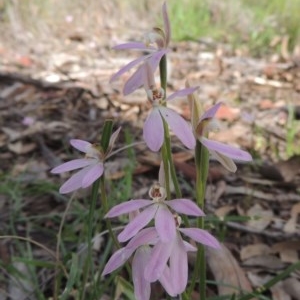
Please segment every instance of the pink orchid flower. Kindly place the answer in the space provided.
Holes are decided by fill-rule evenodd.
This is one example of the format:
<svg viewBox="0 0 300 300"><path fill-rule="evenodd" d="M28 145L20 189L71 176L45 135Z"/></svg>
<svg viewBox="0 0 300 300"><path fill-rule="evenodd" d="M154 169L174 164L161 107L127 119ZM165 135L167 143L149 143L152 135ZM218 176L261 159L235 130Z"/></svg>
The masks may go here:
<svg viewBox="0 0 300 300"><path fill-rule="evenodd" d="M203 211L191 200L182 198L183 199L166 200L166 192L164 188L157 183L150 188L149 195L152 200L140 199L128 201L115 206L107 213L105 217L112 218L143 208L143 211L134 218L126 225L124 229L118 236L118 240L121 242L125 242L134 236L153 219L155 220L155 227L160 238L163 242L167 242L173 240L176 234L176 225L174 221L173 213L170 209L178 213L199 217L204 215Z"/></svg>
<svg viewBox="0 0 300 300"><path fill-rule="evenodd" d="M166 106L166 101L170 101L176 98L189 95L199 88L198 87L186 88L175 92L165 99L164 98L164 91L161 89L157 89L155 85L154 76L150 66L147 63L143 65L143 83L149 100L152 105L152 108L144 124L143 131L143 137L148 147L155 152L159 151L164 141L164 129L163 120L165 120L173 132L186 147L190 149L194 149L196 142L192 130L188 123L176 112Z"/></svg>
<svg viewBox="0 0 300 300"><path fill-rule="evenodd" d="M151 258L152 252L151 246L155 245L159 241L159 237L155 228L153 227L143 229L132 238L126 246L116 251L111 257L107 263L102 273L102 276L107 275L123 265L134 253L132 264L132 274L134 286L134 291L136 299L143 300L149 300L151 292L151 285L150 281L146 280L144 274L148 263ZM174 297L178 294L174 286L169 266L166 266L160 277L158 279L169 295ZM196 251L197 249L185 241L182 241L186 251Z"/></svg>
<svg viewBox="0 0 300 300"><path fill-rule="evenodd" d="M164 282L163 279L167 278L171 287L172 293L177 295L182 293L186 288L188 280L188 260L187 251L195 251L195 248L191 245L186 243L182 238L182 233L193 240L204 245L217 249L220 248L220 244L211 234L204 230L197 228L179 228L181 222L180 217L176 216L176 221L178 225L175 238L169 242L164 242L160 240L154 245L150 258L147 263L144 273L144 276L147 281L154 282L160 278L160 282Z"/></svg>
<svg viewBox="0 0 300 300"><path fill-rule="evenodd" d="M151 289L150 282L146 281L144 277L145 266L147 261L148 261L151 253L151 248L147 245L156 243L158 239L157 233L153 227L144 229L137 234L126 246L116 251L111 257L107 263L102 273L102 277L112 272L124 264L128 260L130 256L134 255L132 262L132 274L134 287L134 291L136 299L146 300L150 300Z"/></svg>
<svg viewBox="0 0 300 300"><path fill-rule="evenodd" d="M213 126L214 117L218 110L222 104L221 102L216 104L201 115L202 109L199 98L194 94L190 94L188 97L191 113L191 121L195 137L207 148L211 155L213 157L219 161L225 168L232 172L236 172L237 168L233 160L246 161L251 161L252 159L251 155L247 152L232 146L230 146L220 142L211 140L207 137L209 133ZM189 87L188 82L186 87Z"/></svg>
<svg viewBox="0 0 300 300"><path fill-rule="evenodd" d="M147 34L145 43L139 42L131 42L115 46L113 49L120 50L129 49L133 50L137 50L148 53L132 61L123 67L116 73L111 77L110 82L111 82L117 79L126 72L141 63L142 64L133 74L128 80L125 85L123 89L123 94L127 95L139 88L143 85L142 77L143 69L143 63L148 62L151 67L153 73L154 73L159 64L160 60L165 54L169 52L168 45L169 45L171 33L169 19L167 11L167 6L165 2L162 7L163 25L164 29L154 28L151 32Z"/></svg>
<svg viewBox="0 0 300 300"><path fill-rule="evenodd" d="M73 147L82 152L85 153L85 158L72 160L54 168L50 173L57 174L83 168L77 172L68 179L60 188L59 192L62 194L70 193L80 188L85 188L91 185L100 177L101 177L104 171L104 161L112 155L112 148L116 140L121 129L120 126L111 136L109 143L108 149L105 153L98 147L86 141L75 139L70 140L70 143Z"/></svg>

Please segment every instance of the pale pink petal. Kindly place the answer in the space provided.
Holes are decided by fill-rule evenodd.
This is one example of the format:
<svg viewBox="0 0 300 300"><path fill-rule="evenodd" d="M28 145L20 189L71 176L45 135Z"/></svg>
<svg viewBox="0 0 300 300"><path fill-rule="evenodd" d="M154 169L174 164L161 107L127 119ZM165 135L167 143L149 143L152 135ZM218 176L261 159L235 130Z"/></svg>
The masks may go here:
<svg viewBox="0 0 300 300"><path fill-rule="evenodd" d="M143 77L144 68L144 64L138 67L138 68L126 82L123 89L123 93L125 96L130 94L142 86L143 86L144 76Z"/></svg>
<svg viewBox="0 0 300 300"><path fill-rule="evenodd" d="M217 249L220 248L220 245L216 238L214 237L209 233L205 230L204 230L197 228L179 228L179 229L181 232L197 242Z"/></svg>
<svg viewBox="0 0 300 300"><path fill-rule="evenodd" d="M159 64L161 59L166 53L170 52L170 50L168 49L163 49L158 51L153 54L150 54L149 59L147 59L148 62L151 67L154 73Z"/></svg>
<svg viewBox="0 0 300 300"><path fill-rule="evenodd" d="M220 153L210 149L209 151L212 157L219 161L225 168L231 172L236 172L237 168L237 166L236 165L232 159Z"/></svg>
<svg viewBox="0 0 300 300"><path fill-rule="evenodd" d="M122 232L118 235L118 239L120 242L124 242L128 240L134 236L152 220L155 214L157 209L156 205L151 205L153 206L148 207L143 211L127 224Z"/></svg>
<svg viewBox="0 0 300 300"><path fill-rule="evenodd" d="M168 14L167 9L167 5L165 1L162 7L162 10L163 20L165 36L166 44L165 46L167 47L170 41L171 35L171 29Z"/></svg>
<svg viewBox="0 0 300 300"><path fill-rule="evenodd" d="M167 97L166 101L167 99L168 101L179 97L184 97L190 94L191 94L196 91L199 87L192 87L190 88L181 89L181 90L175 92L168 97Z"/></svg>
<svg viewBox="0 0 300 300"><path fill-rule="evenodd" d="M140 42L127 42L129 43L120 44L113 47L112 49L116 50L133 49L141 50L145 51L150 50L155 50L155 48L153 47L147 47L144 43Z"/></svg>
<svg viewBox="0 0 300 300"><path fill-rule="evenodd" d="M105 158L106 156L106 158L110 157L106 155L108 154L111 152L114 145L116 141L116 139L117 139L121 129L121 127L119 127L111 136L109 142L108 148L107 149Z"/></svg>
<svg viewBox="0 0 300 300"><path fill-rule="evenodd" d="M137 65L148 57L148 55L144 55L146 56L142 56L132 61L123 67L116 73L111 77L110 82L114 81L115 80L135 66Z"/></svg>
<svg viewBox="0 0 300 300"><path fill-rule="evenodd" d="M128 243L126 247L126 248L134 249L133 251L139 247L143 245L152 245L156 244L159 239L157 233L156 229L153 227L149 227L143 229L134 236Z"/></svg>
<svg viewBox="0 0 300 300"><path fill-rule="evenodd" d="M170 256L173 246L173 240L172 242L164 243L160 241L154 247L151 254L151 257L146 266L144 274L146 280L153 282L159 279L162 275L164 270L167 265L167 262Z"/></svg>
<svg viewBox="0 0 300 300"><path fill-rule="evenodd" d="M199 123L204 120L206 119L210 119L214 117L220 107L220 106L224 103L220 102L216 104L207 110L201 117L199 121Z"/></svg>
<svg viewBox="0 0 300 300"><path fill-rule="evenodd" d="M177 294L174 290L172 277L173 277L168 266L167 265L163 272L159 280L165 290L169 295L173 297L177 296Z"/></svg>
<svg viewBox="0 0 300 300"><path fill-rule="evenodd" d="M89 170L88 166L87 168L84 168L73 175L61 186L59 192L62 194L64 194L72 192L80 188L82 188L82 181L84 177Z"/></svg>
<svg viewBox="0 0 300 300"><path fill-rule="evenodd" d="M164 202L174 210L179 213L180 213L192 216L203 216L205 215L203 211L192 201L188 199L176 199L167 201Z"/></svg>
<svg viewBox="0 0 300 300"><path fill-rule="evenodd" d="M151 289L150 282L146 281L144 277L144 271L146 264L148 261L150 257L151 251L150 247L144 246L145 247L140 247L136 252L133 258L132 265L132 275L134 287L134 292L136 299L143 300L148 300L150 299Z"/></svg>
<svg viewBox="0 0 300 300"><path fill-rule="evenodd" d="M143 133L143 137L147 145L152 151L157 152L161 147L163 143L164 138L164 134L163 121L160 114L158 109L155 106L151 111L146 120L144 124Z"/></svg>
<svg viewBox="0 0 300 300"><path fill-rule="evenodd" d="M188 252L196 252L197 250L198 249L189 243L185 241L183 241L185 247L185 251Z"/></svg>
<svg viewBox="0 0 300 300"><path fill-rule="evenodd" d="M131 249L122 248L120 249L119 249L111 256L109 260L105 266L104 271L103 269L102 276L103 276L112 272L124 264L132 254L135 251Z"/></svg>
<svg viewBox="0 0 300 300"><path fill-rule="evenodd" d="M194 149L196 142L191 128L185 120L173 110L165 107L159 106L159 110L161 114L166 121L173 132L181 141L186 147L190 149Z"/></svg>
<svg viewBox="0 0 300 300"><path fill-rule="evenodd" d="M63 164L58 166L51 170L51 173L56 174L65 172L81 168L91 165L98 161L95 159L88 159L82 158L84 159L78 159L72 160Z"/></svg>
<svg viewBox="0 0 300 300"><path fill-rule="evenodd" d="M200 141L208 150L212 150L218 152L223 155L233 159L244 161L251 161L252 159L251 155L247 152L239 149L238 148L227 145L220 142L215 141L202 137Z"/></svg>
<svg viewBox="0 0 300 300"><path fill-rule="evenodd" d="M88 149L89 149L92 144L86 141L77 139L71 139L70 142L71 145L78 150L82 152L86 153Z"/></svg>
<svg viewBox="0 0 300 300"><path fill-rule="evenodd" d="M176 240L175 244L174 244L172 252L170 256L170 273L172 274L172 278L174 290L177 294L181 294L185 289L187 284L188 276L188 260L187 253L181 237L178 233Z"/></svg>
<svg viewBox="0 0 300 300"><path fill-rule="evenodd" d="M167 242L171 241L175 238L176 232L176 226L174 218L171 212L170 211L166 206L161 204L162 205L158 205L158 209L155 216L155 227L162 242Z"/></svg>
<svg viewBox="0 0 300 300"><path fill-rule="evenodd" d="M123 93L124 95L128 95L133 92L144 84L144 74L143 76L144 70L144 65L142 64L133 75L129 78L125 84L123 89ZM168 52L167 48L162 50L158 51L145 57L145 61L149 64L151 68L153 73L154 73L163 55L167 53Z"/></svg>
<svg viewBox="0 0 300 300"><path fill-rule="evenodd" d="M105 216L105 218L111 218L134 211L149 205L153 203L154 202L152 200L138 199L135 200L131 200L120 204L113 207Z"/></svg>
<svg viewBox="0 0 300 300"><path fill-rule="evenodd" d="M146 62L141 66L143 66L143 70L142 74L143 78L143 84L146 91L146 92L153 89L155 86L154 72L148 61L144 61Z"/></svg>
<svg viewBox="0 0 300 300"><path fill-rule="evenodd" d="M85 188L93 184L96 180L102 176L104 169L103 163L98 163L93 166L89 167L89 170L84 177L82 181L82 188Z"/></svg>

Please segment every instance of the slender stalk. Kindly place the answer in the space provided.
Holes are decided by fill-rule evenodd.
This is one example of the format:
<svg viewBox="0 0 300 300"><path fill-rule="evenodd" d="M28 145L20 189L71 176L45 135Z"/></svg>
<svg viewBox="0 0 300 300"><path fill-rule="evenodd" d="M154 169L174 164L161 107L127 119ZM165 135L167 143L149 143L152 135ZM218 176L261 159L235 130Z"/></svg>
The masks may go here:
<svg viewBox="0 0 300 300"><path fill-rule="evenodd" d="M93 258L92 247L93 229L94 213L95 213L98 196L100 181L100 179L97 179L92 186L92 190L91 201L89 208L89 211L87 223L87 258L84 266L83 273L83 277L82 294L80 298L80 299L84 299L85 297L85 293L86 289L83 287L87 285L86 284L88 279L88 274L90 273L90 269L92 266L92 275L91 277L93 281L94 279L94 272L93 263L92 256ZM94 284L91 285L94 286Z"/></svg>
<svg viewBox="0 0 300 300"><path fill-rule="evenodd" d="M196 175L196 200L199 207L204 211L205 201L205 197L206 183L208 174L209 160L209 154L207 149L198 141L196 143L195 155ZM199 292L201 300L206 300L206 271L205 250L204 246L198 244L198 248L195 267L196 266L199 268L195 268L189 290L189 295L191 295L195 285L197 277L199 277ZM204 221L203 217L199 217L197 223L198 228L204 229Z"/></svg>
<svg viewBox="0 0 300 300"><path fill-rule="evenodd" d="M105 213L107 213L109 209L108 204L107 196L105 186L105 176L103 175L100 179L100 186L101 196L101 200L104 210ZM119 250L120 246L120 245L113 231L110 219L108 218L105 219L106 225L106 226L113 241L115 245ZM100 217L103 218L102 214Z"/></svg>
<svg viewBox="0 0 300 300"><path fill-rule="evenodd" d="M181 193L178 181L172 156L171 147L171 143L168 125L166 123L163 119L164 129L164 143L162 149L162 158L164 166L166 186L167 195L167 199L170 199L170 174L175 188L176 197L181 198ZM165 54L161 60L159 66L160 72L160 76L161 88L165 91L164 99L166 98L167 76L167 58Z"/></svg>

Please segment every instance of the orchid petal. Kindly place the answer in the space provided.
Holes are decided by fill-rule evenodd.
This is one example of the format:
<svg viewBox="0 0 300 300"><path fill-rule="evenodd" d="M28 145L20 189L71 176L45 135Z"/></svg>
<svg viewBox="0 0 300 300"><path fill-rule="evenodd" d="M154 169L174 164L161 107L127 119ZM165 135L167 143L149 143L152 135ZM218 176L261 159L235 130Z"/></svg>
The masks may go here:
<svg viewBox="0 0 300 300"><path fill-rule="evenodd" d="M186 121L179 115L174 111L171 109L165 107L159 106L159 110L161 114L168 124L173 132L181 141L187 148L192 149L195 147L196 142L194 136L190 127Z"/></svg>
<svg viewBox="0 0 300 300"><path fill-rule="evenodd" d="M105 218L111 218L134 211L149 205L153 203L154 202L152 200L138 199L135 200L131 200L120 204L113 207L105 216Z"/></svg>
<svg viewBox="0 0 300 300"><path fill-rule="evenodd" d="M173 242L164 243L160 241L153 248L151 256L146 266L144 274L145 279L151 282L158 280L161 276L164 270L167 265L167 262L170 256L173 246Z"/></svg>
<svg viewBox="0 0 300 300"><path fill-rule="evenodd" d="M164 28L165 36L165 47L167 47L170 41L171 35L171 29L168 15L166 2L165 1L162 7L162 12Z"/></svg>
<svg viewBox="0 0 300 300"><path fill-rule="evenodd" d="M143 229L134 236L128 243L126 247L127 248L134 249L133 251L139 247L143 245L154 245L158 241L158 237L156 229L153 227L149 227Z"/></svg>
<svg viewBox="0 0 300 300"><path fill-rule="evenodd" d="M185 251L185 247L182 240L181 236L178 234L171 254L170 257L170 273L172 274L172 278L174 290L177 294L181 294L185 289L187 284L188 276L188 261L187 252Z"/></svg>
<svg viewBox="0 0 300 300"><path fill-rule="evenodd" d="M144 74L143 76L144 70L144 64L142 64L136 71L127 81L124 86L123 90L123 94L126 96L133 92L144 84ZM153 73L154 73L163 55L167 53L168 52L167 48L162 50L158 51L157 52L144 57L147 62L151 67Z"/></svg>
<svg viewBox="0 0 300 300"><path fill-rule="evenodd" d="M92 144L86 141L77 139L71 139L70 142L71 145L78 150L82 152L86 153L88 149L92 146Z"/></svg>
<svg viewBox="0 0 300 300"><path fill-rule="evenodd" d="M201 117L199 121L199 123L204 120L206 119L210 119L214 117L220 107L220 106L224 103L220 102L216 104L207 110Z"/></svg>
<svg viewBox="0 0 300 300"><path fill-rule="evenodd" d="M135 249L134 250L125 248L120 248L122 249L119 249L111 256L109 260L105 266L104 271L103 269L102 276L103 276L112 272L124 264L132 254L133 253Z"/></svg>
<svg viewBox="0 0 300 300"><path fill-rule="evenodd" d="M158 108L154 107L151 111L146 120L144 124L143 133L143 137L147 145L152 151L157 152L161 147L163 143L164 135L163 121L159 112Z"/></svg>
<svg viewBox="0 0 300 300"><path fill-rule="evenodd" d="M141 50L145 51L150 49L148 48L155 50L155 48L153 47L151 48L146 46L144 43L140 42L127 42L129 43L125 43L117 45L113 47L112 48L112 49L117 50L134 49Z"/></svg>
<svg viewBox="0 0 300 300"><path fill-rule="evenodd" d="M79 171L70 177L60 188L59 192L62 194L64 194L72 192L82 187L82 181L86 174L89 170L89 168L88 167Z"/></svg>
<svg viewBox="0 0 300 300"><path fill-rule="evenodd" d="M144 75L143 77L144 68L144 64L142 64L132 75L127 81L124 86L123 91L124 96L131 94L133 92L139 88L143 85Z"/></svg>
<svg viewBox="0 0 300 300"><path fill-rule="evenodd" d="M132 265L132 275L134 286L134 292L136 299L145 300L150 300L151 288L150 282L146 281L144 277L144 271L146 264L150 257L151 251L150 247L144 246L145 247L140 247L136 252L133 258Z"/></svg>
<svg viewBox="0 0 300 300"><path fill-rule="evenodd" d="M177 296L177 294L174 290L173 283L172 274L171 276L170 268L167 266L166 266L160 278L159 279L160 283L161 283L165 290L169 295L173 297Z"/></svg>
<svg viewBox="0 0 300 300"><path fill-rule="evenodd" d="M193 88L188 88L182 89L178 91L175 92L168 97L167 98L166 100L172 100L179 97L184 97L191 94L196 91L199 87L191 87Z"/></svg>
<svg viewBox="0 0 300 300"><path fill-rule="evenodd" d="M90 165L92 165L98 161L95 159L87 159L83 158L85 159L78 159L72 160L63 164L58 166L51 170L51 173L56 174L74 170L77 169L89 166Z"/></svg>
<svg viewBox="0 0 300 300"><path fill-rule="evenodd" d="M154 73L159 64L161 59L166 53L170 52L170 50L168 49L162 49L153 54L150 54L149 59L147 59L148 62L151 67Z"/></svg>
<svg viewBox="0 0 300 300"><path fill-rule="evenodd" d="M121 129L121 127L120 127L113 133L112 134L110 138L108 147L106 153L106 157L108 157L107 155L111 152L114 145L116 141L116 139L117 139Z"/></svg>
<svg viewBox="0 0 300 300"><path fill-rule="evenodd" d="M196 252L197 250L198 249L189 243L185 241L183 241L185 247L185 251L188 252Z"/></svg>
<svg viewBox="0 0 300 300"><path fill-rule="evenodd" d="M138 64L147 58L149 56L145 55L147 56L142 56L130 62L119 70L118 72L113 75L110 79L110 83L117 79L118 78L123 74L125 73Z"/></svg>
<svg viewBox="0 0 300 300"><path fill-rule="evenodd" d="M164 202L170 207L177 212L180 213L192 216L203 216L205 215L203 211L192 201L188 199L173 199L175 200L171 200Z"/></svg>
<svg viewBox="0 0 300 300"><path fill-rule="evenodd" d="M143 211L127 224L122 232L118 235L118 239L120 242L124 242L128 240L138 233L139 231L147 225L154 216L156 212L157 208L157 206L155 205L151 205L153 206L148 207Z"/></svg>
<svg viewBox="0 0 300 300"><path fill-rule="evenodd" d="M212 150L230 158L243 161L251 161L252 159L251 155L247 152L239 149L238 148L227 145L220 142L215 141L202 137L200 141L208 150Z"/></svg>
<svg viewBox="0 0 300 300"><path fill-rule="evenodd" d="M173 240L176 234L176 226L174 218L172 214L168 208L164 205L158 205L159 207L156 213L155 218L155 227L160 238L162 242L168 242Z"/></svg>
<svg viewBox="0 0 300 300"><path fill-rule="evenodd" d="M100 162L89 168L88 172L87 172L82 181L82 188L85 188L91 185L100 177L101 177L104 171L104 167L102 162L101 164Z"/></svg>
<svg viewBox="0 0 300 300"><path fill-rule="evenodd" d="M198 228L179 228L179 229L181 232L197 242L217 249L220 248L220 245L216 238L206 231Z"/></svg>
<svg viewBox="0 0 300 300"><path fill-rule="evenodd" d="M220 153L210 149L209 151L212 157L213 157L217 160L229 171L235 173L237 169L237 167L233 160L230 158Z"/></svg>

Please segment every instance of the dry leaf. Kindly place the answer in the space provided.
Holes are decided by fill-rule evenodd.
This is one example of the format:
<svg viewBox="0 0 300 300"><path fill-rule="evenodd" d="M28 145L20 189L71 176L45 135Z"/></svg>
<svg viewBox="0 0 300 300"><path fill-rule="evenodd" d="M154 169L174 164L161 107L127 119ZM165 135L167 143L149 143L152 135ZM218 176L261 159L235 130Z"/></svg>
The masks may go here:
<svg viewBox="0 0 300 300"><path fill-rule="evenodd" d="M297 227L297 222L298 216L300 213L300 203L294 204L291 210L291 217L287 222L284 227L284 231L288 233L294 233L298 230Z"/></svg>
<svg viewBox="0 0 300 300"><path fill-rule="evenodd" d="M252 285L252 286L256 287L260 287L267 283L269 280L273 279L273 276L269 275L265 275L257 274L256 272L252 272L251 271L247 272L247 275Z"/></svg>
<svg viewBox="0 0 300 300"><path fill-rule="evenodd" d="M300 300L300 281L295 278L291 277L283 281L283 289L290 295L297 300Z"/></svg>
<svg viewBox="0 0 300 300"><path fill-rule="evenodd" d="M272 299L275 300L291 300L291 297L286 292L283 288L283 286L282 282L279 282L270 288L272 295Z"/></svg>
<svg viewBox="0 0 300 300"><path fill-rule="evenodd" d="M235 210L236 207L234 206L226 205L221 207L216 210L215 211L215 215L221 218L224 217L234 210Z"/></svg>
<svg viewBox="0 0 300 300"><path fill-rule="evenodd" d="M271 253L271 249L268 245L264 244L252 244L254 245L249 245L242 248L240 253L240 257L242 261L243 261L252 257L264 255L270 254Z"/></svg>
<svg viewBox="0 0 300 300"><path fill-rule="evenodd" d="M13 152L17 154L26 154L32 151L36 148L36 144L34 143L30 143L24 144L23 142L19 141L14 143L9 143L8 145L8 149Z"/></svg>
<svg viewBox="0 0 300 300"><path fill-rule="evenodd" d="M244 261L243 264L245 266L257 267L261 267L273 270L277 270L282 269L286 266L279 258L273 255L260 255L262 256L258 256L252 257Z"/></svg>
<svg viewBox="0 0 300 300"><path fill-rule="evenodd" d="M273 211L271 210L265 210L261 205L257 204L254 205L254 206L250 208L247 212L247 215L250 217L258 217L258 219L253 219L247 222L248 226L255 229L255 230L262 231L266 228L267 228L270 223L271 223L273 216Z"/></svg>
<svg viewBox="0 0 300 300"><path fill-rule="evenodd" d="M298 256L298 252L300 249L300 242L298 241L285 241L273 245L272 248L273 252L275 253L279 253L280 257L283 262L292 263L294 263L298 261L299 260Z"/></svg>
<svg viewBox="0 0 300 300"><path fill-rule="evenodd" d="M216 281L224 284L225 285L220 284L218 287L218 295L231 295L234 293L239 294L239 291L244 291L251 292L252 290L250 283L245 275L244 271L240 267L238 263L234 257L228 249L223 245L222 245L221 249L216 250L211 248L207 248L206 251L208 264L213 274Z"/></svg>

